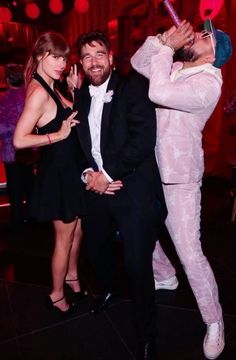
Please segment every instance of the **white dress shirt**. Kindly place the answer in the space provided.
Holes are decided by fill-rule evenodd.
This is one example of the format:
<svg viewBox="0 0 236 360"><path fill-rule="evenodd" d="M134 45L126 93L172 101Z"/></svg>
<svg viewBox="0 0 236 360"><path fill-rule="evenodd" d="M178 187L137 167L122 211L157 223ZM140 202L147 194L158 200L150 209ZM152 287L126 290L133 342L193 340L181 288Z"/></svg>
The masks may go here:
<svg viewBox="0 0 236 360"><path fill-rule="evenodd" d="M89 90L91 98L91 102L90 111L88 116L88 120L90 131L92 146L91 152L94 159L98 167L99 171L103 172L109 182L112 182L113 180L106 172L103 168L103 160L101 154L101 143L100 145L101 137L101 125L103 108L104 104L104 100L110 76L104 83L98 86L90 85ZM85 173L89 170L94 170L90 168L91 169L86 169L83 173L83 179L85 182Z"/></svg>

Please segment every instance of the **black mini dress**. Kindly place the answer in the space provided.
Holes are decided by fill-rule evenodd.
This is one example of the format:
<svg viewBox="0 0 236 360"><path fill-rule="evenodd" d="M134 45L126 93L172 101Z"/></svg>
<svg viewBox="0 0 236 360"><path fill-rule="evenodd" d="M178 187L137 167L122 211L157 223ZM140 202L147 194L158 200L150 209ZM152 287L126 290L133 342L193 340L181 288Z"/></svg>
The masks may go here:
<svg viewBox="0 0 236 360"><path fill-rule="evenodd" d="M31 200L29 208L30 216L39 221L61 220L66 223L72 221L77 217L81 217L83 213L83 184L81 178L82 169L81 160L81 147L77 136L75 127L72 127L69 137L64 140L44 146L40 149L40 158ZM57 110L56 117L44 126L37 129L39 135L48 134L58 131L61 127L63 121L72 113L72 109L64 107L59 97L48 85L39 74L35 73L34 77L45 89L53 99L57 106Z"/></svg>

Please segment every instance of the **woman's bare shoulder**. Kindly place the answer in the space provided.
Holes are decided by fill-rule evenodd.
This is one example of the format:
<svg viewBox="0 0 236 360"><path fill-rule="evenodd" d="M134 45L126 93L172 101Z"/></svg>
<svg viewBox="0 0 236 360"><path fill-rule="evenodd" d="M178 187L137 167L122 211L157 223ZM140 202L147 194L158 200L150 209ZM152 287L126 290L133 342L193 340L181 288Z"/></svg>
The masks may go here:
<svg viewBox="0 0 236 360"><path fill-rule="evenodd" d="M37 81L33 80L32 80L28 86L27 90L26 99L26 100L37 104L40 106L45 102L47 102L49 98L49 94L48 93Z"/></svg>

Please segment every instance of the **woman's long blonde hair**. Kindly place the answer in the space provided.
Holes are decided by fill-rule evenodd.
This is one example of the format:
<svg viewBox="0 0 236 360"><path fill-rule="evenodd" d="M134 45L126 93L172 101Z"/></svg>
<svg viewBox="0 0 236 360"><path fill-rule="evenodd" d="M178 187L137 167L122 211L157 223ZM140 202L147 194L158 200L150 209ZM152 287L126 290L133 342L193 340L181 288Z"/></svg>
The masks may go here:
<svg viewBox="0 0 236 360"><path fill-rule="evenodd" d="M58 56L69 57L70 49L68 44L64 37L58 33L54 32L46 32L41 35L35 43L31 52L31 56L30 56L26 65L24 75L25 73L25 81L27 86L32 78L33 73L36 72L39 60L38 59L39 56L44 56L46 53L51 54Z"/></svg>

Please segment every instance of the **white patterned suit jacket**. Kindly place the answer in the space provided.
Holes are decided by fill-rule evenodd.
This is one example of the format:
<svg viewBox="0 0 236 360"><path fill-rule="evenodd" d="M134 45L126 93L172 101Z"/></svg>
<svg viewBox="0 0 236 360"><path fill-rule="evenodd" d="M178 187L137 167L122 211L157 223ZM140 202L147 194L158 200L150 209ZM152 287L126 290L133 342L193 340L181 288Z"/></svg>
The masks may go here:
<svg viewBox="0 0 236 360"><path fill-rule="evenodd" d="M209 64L183 69L183 63L179 62L173 63L173 52L171 48L163 45L159 42L158 38L154 36L150 36L132 57L131 62L133 68L150 80L149 91L149 98L158 105L156 110L157 126L156 156L160 171L161 177L163 183L194 183L200 181L203 175L204 167L204 162L202 144L202 131L208 119L212 113L218 101L221 94L222 79L221 70Z"/></svg>

